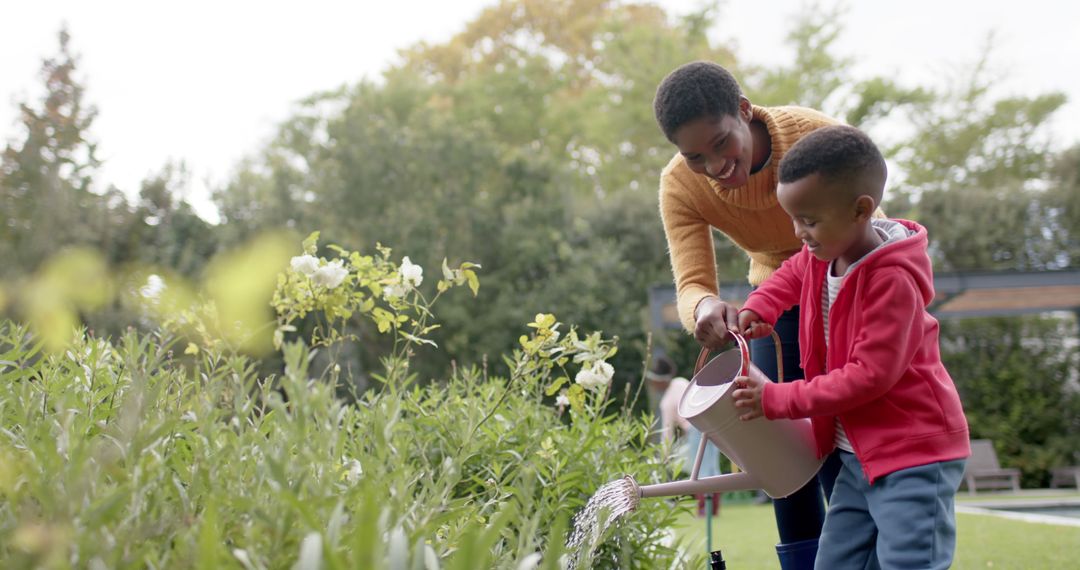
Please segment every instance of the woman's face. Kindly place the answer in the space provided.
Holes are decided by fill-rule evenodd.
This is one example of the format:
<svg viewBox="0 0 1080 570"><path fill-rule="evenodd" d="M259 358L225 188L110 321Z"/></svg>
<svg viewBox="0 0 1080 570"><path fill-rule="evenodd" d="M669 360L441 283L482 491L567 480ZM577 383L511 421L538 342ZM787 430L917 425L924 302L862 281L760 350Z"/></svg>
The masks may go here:
<svg viewBox="0 0 1080 570"><path fill-rule="evenodd" d="M726 188L733 188L745 185L748 180L752 166L753 142L749 126L752 115L750 103L746 98L742 98L738 115L704 116L686 123L674 132L673 141L685 159L687 164L692 171L710 177Z"/></svg>

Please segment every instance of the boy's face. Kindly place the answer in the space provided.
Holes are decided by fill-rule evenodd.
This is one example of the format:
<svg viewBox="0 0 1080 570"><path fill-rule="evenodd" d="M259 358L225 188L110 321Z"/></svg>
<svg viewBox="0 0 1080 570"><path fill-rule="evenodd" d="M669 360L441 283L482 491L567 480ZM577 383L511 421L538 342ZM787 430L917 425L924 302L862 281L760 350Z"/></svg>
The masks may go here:
<svg viewBox="0 0 1080 570"><path fill-rule="evenodd" d="M831 187L815 173L798 180L778 185L777 194L779 203L792 219L796 236L806 245L814 256L824 261L831 261L845 255L857 242L862 228L855 202L846 191Z"/></svg>
<svg viewBox="0 0 1080 570"><path fill-rule="evenodd" d="M725 188L735 188L746 184L752 167L753 141L749 127L752 111L749 101L742 97L738 115L708 116L699 118L685 124L674 133L673 140L692 171L712 178Z"/></svg>

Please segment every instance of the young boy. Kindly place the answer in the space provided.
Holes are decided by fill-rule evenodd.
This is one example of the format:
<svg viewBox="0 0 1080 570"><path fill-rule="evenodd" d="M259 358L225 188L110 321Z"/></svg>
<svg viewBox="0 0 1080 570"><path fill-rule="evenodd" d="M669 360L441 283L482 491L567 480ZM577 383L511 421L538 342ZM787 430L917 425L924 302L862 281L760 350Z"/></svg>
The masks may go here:
<svg viewBox="0 0 1080 570"><path fill-rule="evenodd" d="M812 418L819 456L835 453L841 465L829 502L815 568L949 568L955 549L954 499L970 449L967 424L955 386L940 360L937 321L925 310L934 295L926 229L913 221L873 219L886 179L886 163L872 141L856 128L831 125L808 134L791 148L779 165L778 201L793 220L795 232L805 246L750 295L739 315L739 329L750 338L766 336L780 313L800 303L799 340L806 379L779 384L738 377L734 397L743 419Z"/></svg>

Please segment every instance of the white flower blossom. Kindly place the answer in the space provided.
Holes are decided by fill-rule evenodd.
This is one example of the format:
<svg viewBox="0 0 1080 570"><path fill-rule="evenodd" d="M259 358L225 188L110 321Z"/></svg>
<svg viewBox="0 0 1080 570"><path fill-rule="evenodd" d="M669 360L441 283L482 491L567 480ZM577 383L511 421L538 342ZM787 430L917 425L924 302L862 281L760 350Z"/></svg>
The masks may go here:
<svg viewBox="0 0 1080 570"><path fill-rule="evenodd" d="M613 367L608 363L602 360L598 360L588 367L582 368L575 377L575 382L587 389L597 388L605 386L611 381L614 371Z"/></svg>
<svg viewBox="0 0 1080 570"><path fill-rule="evenodd" d="M322 538L320 533L316 532L311 532L305 536L301 543L299 557L292 570L318 570L322 568Z"/></svg>
<svg viewBox="0 0 1080 570"><path fill-rule="evenodd" d="M413 287L419 287L423 279L423 268L420 266L412 263L408 256L404 256L400 269L400 273L404 284Z"/></svg>
<svg viewBox="0 0 1080 570"><path fill-rule="evenodd" d="M578 372L575 377L575 382L588 389L589 389L603 385L603 377L593 372L591 369L584 368Z"/></svg>
<svg viewBox="0 0 1080 570"><path fill-rule="evenodd" d="M535 570L541 561L541 553L535 552L524 557L519 563L517 570Z"/></svg>
<svg viewBox="0 0 1080 570"><path fill-rule="evenodd" d="M338 259L318 269L312 276L313 281L317 284L331 289L339 286L348 274L348 270L343 267L343 261Z"/></svg>
<svg viewBox="0 0 1080 570"><path fill-rule="evenodd" d="M251 560L246 550L237 548L232 551L234 556L242 563L245 568L253 568Z"/></svg>
<svg viewBox="0 0 1080 570"><path fill-rule="evenodd" d="M556 398L555 405L559 407L565 407L570 405L570 402L568 398L565 394L561 394Z"/></svg>
<svg viewBox="0 0 1080 570"><path fill-rule="evenodd" d="M345 466L348 470L346 476L346 480L350 483L357 483L363 474L362 464L357 459L352 459L345 463Z"/></svg>
<svg viewBox="0 0 1080 570"><path fill-rule="evenodd" d="M403 297L407 292L404 285L395 283L386 286L383 290L383 296L388 300L397 299Z"/></svg>
<svg viewBox="0 0 1080 570"><path fill-rule="evenodd" d="M308 276L312 276L319 268L319 259L311 255L305 254L306 255L292 257L290 263L291 269Z"/></svg>

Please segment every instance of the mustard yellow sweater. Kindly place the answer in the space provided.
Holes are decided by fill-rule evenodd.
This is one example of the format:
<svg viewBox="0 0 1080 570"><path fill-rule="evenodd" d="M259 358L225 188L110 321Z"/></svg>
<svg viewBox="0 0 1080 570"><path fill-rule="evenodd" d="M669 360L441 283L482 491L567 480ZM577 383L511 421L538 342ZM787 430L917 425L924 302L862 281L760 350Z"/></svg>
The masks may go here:
<svg viewBox="0 0 1080 570"><path fill-rule="evenodd" d="M777 165L791 146L810 131L839 122L813 110L799 107L763 107L753 106L753 119L764 122L771 138L771 158L765 168L751 175L744 186L727 190L708 177L691 172L681 154L677 154L662 171L659 203L676 285L678 312L681 321L688 331L694 331L694 311L702 298L718 295L712 229L717 228L750 257L748 280L753 285L760 284L789 257L801 249L801 241L795 236L791 219L779 205L776 197Z"/></svg>

